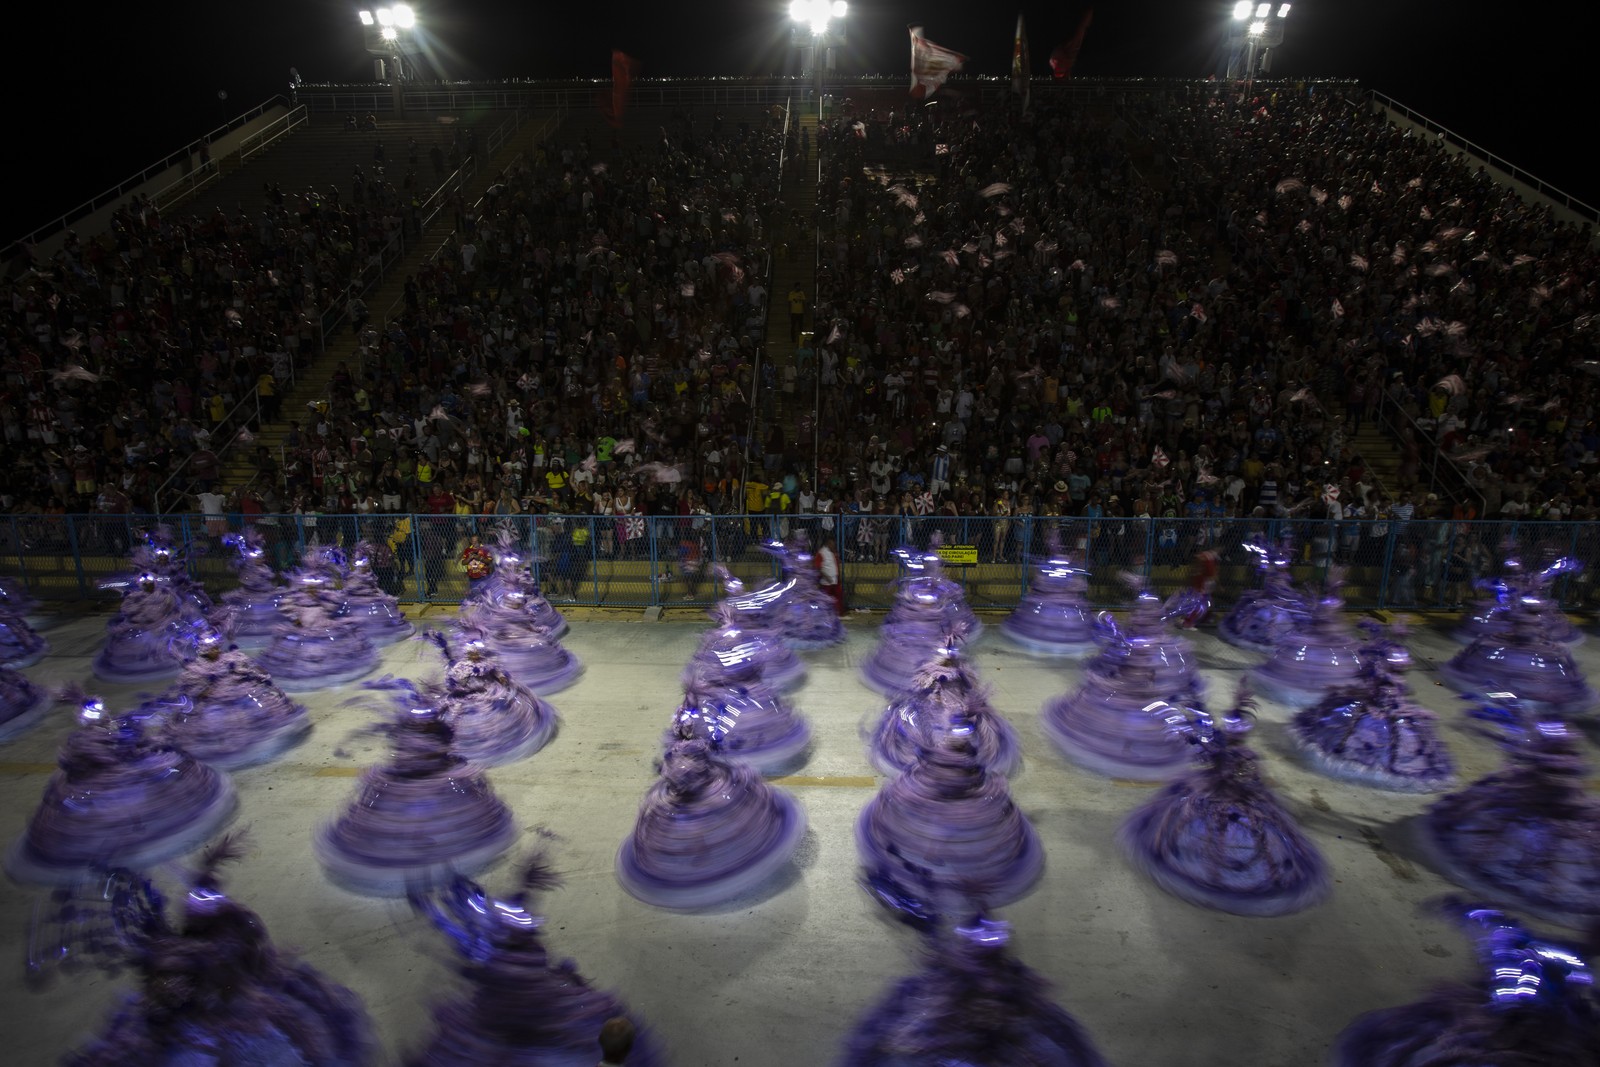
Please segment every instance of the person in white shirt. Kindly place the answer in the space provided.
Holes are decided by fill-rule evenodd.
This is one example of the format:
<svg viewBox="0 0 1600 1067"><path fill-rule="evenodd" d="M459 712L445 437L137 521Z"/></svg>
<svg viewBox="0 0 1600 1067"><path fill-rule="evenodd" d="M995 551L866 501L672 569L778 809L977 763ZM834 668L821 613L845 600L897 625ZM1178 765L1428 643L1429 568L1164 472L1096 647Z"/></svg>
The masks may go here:
<svg viewBox="0 0 1600 1067"><path fill-rule="evenodd" d="M819 573L818 583L820 588L833 600L836 612L840 617L845 614L843 592L838 559L834 538L831 533L824 533L817 555L817 562Z"/></svg>

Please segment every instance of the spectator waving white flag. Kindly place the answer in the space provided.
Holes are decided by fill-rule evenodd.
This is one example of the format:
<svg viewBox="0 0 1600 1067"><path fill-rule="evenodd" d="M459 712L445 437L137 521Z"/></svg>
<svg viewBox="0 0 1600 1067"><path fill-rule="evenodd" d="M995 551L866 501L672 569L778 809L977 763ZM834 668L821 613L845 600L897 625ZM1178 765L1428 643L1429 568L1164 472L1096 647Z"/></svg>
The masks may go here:
<svg viewBox="0 0 1600 1067"><path fill-rule="evenodd" d="M924 99L933 95L944 83L951 73L961 69L968 57L927 40L922 34L922 26L913 25L909 27L911 43L911 76L910 95L917 99Z"/></svg>

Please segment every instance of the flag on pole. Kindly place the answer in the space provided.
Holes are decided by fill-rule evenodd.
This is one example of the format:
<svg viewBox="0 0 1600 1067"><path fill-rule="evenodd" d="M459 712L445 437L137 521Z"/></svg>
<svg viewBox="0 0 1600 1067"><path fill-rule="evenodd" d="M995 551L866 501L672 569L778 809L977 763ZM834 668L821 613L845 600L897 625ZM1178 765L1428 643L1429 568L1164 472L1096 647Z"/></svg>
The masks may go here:
<svg viewBox="0 0 1600 1067"><path fill-rule="evenodd" d="M1013 92L1021 96L1023 111L1027 111L1031 101L1030 61L1025 26L1024 14L1019 12L1016 27L1011 75Z"/></svg>
<svg viewBox="0 0 1600 1067"><path fill-rule="evenodd" d="M613 84L609 102L602 104L602 109L609 124L615 127L621 127L631 88L631 84L639 69L639 61L619 50L612 50L612 68Z"/></svg>
<svg viewBox="0 0 1600 1067"><path fill-rule="evenodd" d="M968 57L933 43L922 36L922 27L913 25L909 27L911 42L911 76L910 95L917 99L924 99L932 95L948 78L951 73L961 69Z"/></svg>
<svg viewBox="0 0 1600 1067"><path fill-rule="evenodd" d="M1064 80L1070 78L1072 70L1081 49L1087 29L1092 22L1093 12L1092 8L1084 13L1073 37L1057 46L1051 54L1050 64L1055 80Z"/></svg>

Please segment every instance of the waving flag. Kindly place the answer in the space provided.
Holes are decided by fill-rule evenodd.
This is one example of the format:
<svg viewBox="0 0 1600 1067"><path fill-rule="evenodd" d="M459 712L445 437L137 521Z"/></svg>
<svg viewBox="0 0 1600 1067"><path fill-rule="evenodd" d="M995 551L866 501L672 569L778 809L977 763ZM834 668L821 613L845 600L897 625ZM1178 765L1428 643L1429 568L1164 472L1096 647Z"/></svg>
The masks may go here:
<svg viewBox="0 0 1600 1067"><path fill-rule="evenodd" d="M1070 78L1072 70L1081 49L1086 32L1092 22L1093 12L1092 8L1084 12L1074 36L1056 47L1050 57L1050 64L1054 78L1059 81Z"/></svg>
<svg viewBox="0 0 1600 1067"><path fill-rule="evenodd" d="M638 74L639 61L617 49L612 52L612 67L613 83L610 100L601 106L609 125L621 128L633 78Z"/></svg>
<svg viewBox="0 0 1600 1067"><path fill-rule="evenodd" d="M911 76L910 95L917 99L924 99L933 95L945 82L951 73L961 69L968 57L933 43L922 36L922 26L909 26L911 45Z"/></svg>
<svg viewBox="0 0 1600 1067"><path fill-rule="evenodd" d="M1019 12L1016 28L1012 61L1011 76L1012 91L1022 97L1022 110L1027 111L1031 101L1030 59L1025 27L1024 15Z"/></svg>

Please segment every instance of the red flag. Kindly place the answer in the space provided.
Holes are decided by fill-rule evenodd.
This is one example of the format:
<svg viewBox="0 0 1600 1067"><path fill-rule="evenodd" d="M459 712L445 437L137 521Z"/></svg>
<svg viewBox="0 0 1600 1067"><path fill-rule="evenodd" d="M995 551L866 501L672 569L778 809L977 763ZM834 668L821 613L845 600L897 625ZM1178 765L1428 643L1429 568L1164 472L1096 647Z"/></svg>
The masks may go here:
<svg viewBox="0 0 1600 1067"><path fill-rule="evenodd" d="M1027 110L1031 99L1030 61L1025 26L1024 15L1019 12L1016 29L1011 73L1012 91L1022 97L1023 111Z"/></svg>
<svg viewBox="0 0 1600 1067"><path fill-rule="evenodd" d="M1081 49L1087 29L1092 22L1093 12L1092 8L1085 12L1073 37L1057 46L1050 56L1050 64L1054 78L1059 81L1070 78L1072 70Z"/></svg>
<svg viewBox="0 0 1600 1067"><path fill-rule="evenodd" d="M913 98L922 99L932 95L948 78L951 73L961 69L968 57L927 40L922 35L921 26L910 26L909 30L911 41L911 79L910 94Z"/></svg>
<svg viewBox="0 0 1600 1067"><path fill-rule="evenodd" d="M639 61L618 50L612 50L612 69L613 83L610 102L601 106L607 120L613 127L621 127L631 87L631 84L639 69Z"/></svg>

